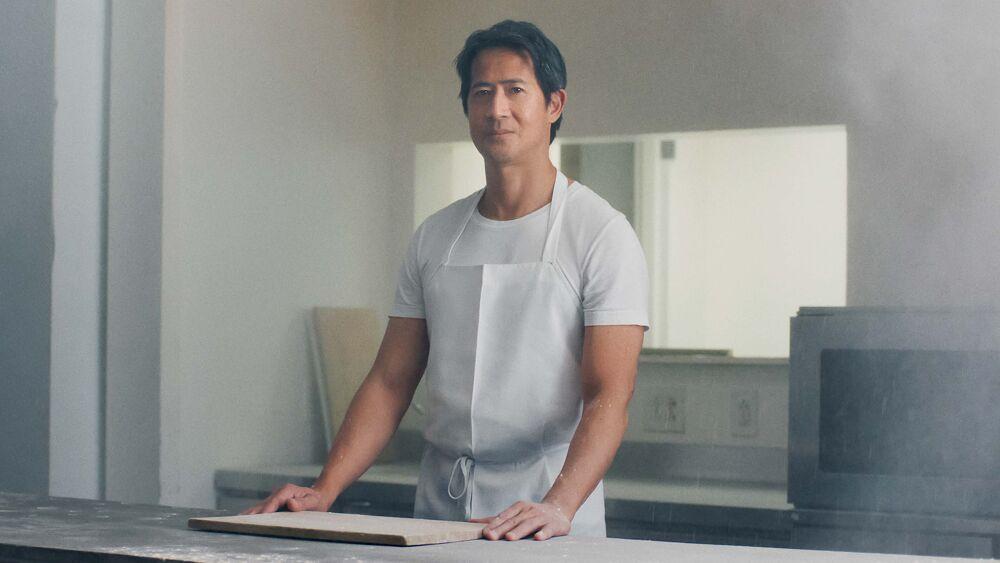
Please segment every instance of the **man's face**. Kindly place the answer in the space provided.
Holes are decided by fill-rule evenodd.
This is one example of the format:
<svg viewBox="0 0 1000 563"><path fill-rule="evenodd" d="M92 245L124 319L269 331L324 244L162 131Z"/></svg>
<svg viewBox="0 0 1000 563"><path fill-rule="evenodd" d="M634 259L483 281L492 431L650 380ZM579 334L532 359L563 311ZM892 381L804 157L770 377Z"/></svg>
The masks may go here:
<svg viewBox="0 0 1000 563"><path fill-rule="evenodd" d="M540 152L548 154L550 126L559 116L562 108L548 103L536 78L531 59L528 55L504 48L490 48L480 52L472 62L470 86L467 103L470 135L476 147L486 160L499 164L508 164L531 160Z"/></svg>

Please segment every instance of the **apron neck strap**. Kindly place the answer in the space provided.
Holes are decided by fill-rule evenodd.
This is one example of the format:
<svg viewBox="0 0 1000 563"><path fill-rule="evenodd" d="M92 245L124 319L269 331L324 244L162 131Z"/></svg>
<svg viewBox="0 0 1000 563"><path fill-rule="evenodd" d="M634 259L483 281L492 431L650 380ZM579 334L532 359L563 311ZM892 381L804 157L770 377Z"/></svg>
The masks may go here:
<svg viewBox="0 0 1000 563"><path fill-rule="evenodd" d="M561 229L562 210L568 188L568 182L566 176L557 169L557 173L550 202L546 232L546 237L541 258L541 262L550 262L554 260ZM450 260L452 252L457 242L469 223L480 201L485 194L486 188L484 187L468 198L468 204L462 213L463 218L454 235L448 247L441 265L447 264Z"/></svg>
<svg viewBox="0 0 1000 563"><path fill-rule="evenodd" d="M557 169L557 173L553 189L548 218L548 222L546 232L546 238L543 249L541 260L543 262L554 262L558 245L559 237L561 230L564 204L568 190L568 182L566 177L562 172Z"/></svg>

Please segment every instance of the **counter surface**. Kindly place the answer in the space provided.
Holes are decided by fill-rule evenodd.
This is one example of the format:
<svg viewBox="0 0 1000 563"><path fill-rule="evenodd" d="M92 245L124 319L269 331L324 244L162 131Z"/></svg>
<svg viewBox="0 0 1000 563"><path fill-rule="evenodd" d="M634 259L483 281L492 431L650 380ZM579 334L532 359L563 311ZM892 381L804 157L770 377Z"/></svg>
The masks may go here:
<svg viewBox="0 0 1000 563"><path fill-rule="evenodd" d="M190 530L185 523L189 517L224 515L225 511L180 508L6 493L0 493L0 560L111 561L231 561L235 560L276 561L513 561L569 560L576 561L744 561L889 562L970 561L959 559L695 544L600 538L559 537L544 541L524 540L515 542L478 540L448 544L408 547L381 546L263 537Z"/></svg>

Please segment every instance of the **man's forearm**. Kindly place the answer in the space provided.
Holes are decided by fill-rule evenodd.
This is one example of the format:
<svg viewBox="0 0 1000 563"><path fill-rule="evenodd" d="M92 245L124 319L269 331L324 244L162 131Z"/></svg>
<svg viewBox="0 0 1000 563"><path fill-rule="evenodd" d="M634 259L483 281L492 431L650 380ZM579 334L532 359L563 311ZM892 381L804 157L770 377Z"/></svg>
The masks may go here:
<svg viewBox="0 0 1000 563"><path fill-rule="evenodd" d="M628 421L627 406L630 398L619 393L605 392L596 395L585 402L581 419L570 445L563 469L542 501L555 504L571 519L608 470L624 435Z"/></svg>
<svg viewBox="0 0 1000 563"><path fill-rule="evenodd" d="M348 409L330 451L323 470L313 486L329 499L334 499L369 468L395 432L412 398L413 391L406 392L386 385L378 378L368 377L359 388Z"/></svg>

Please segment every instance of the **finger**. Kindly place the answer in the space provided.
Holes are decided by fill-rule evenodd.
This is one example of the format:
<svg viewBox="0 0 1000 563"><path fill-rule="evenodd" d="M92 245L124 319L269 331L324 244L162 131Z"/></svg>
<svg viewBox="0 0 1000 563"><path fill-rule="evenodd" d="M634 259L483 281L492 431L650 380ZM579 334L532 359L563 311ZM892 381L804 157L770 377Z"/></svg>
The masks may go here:
<svg viewBox="0 0 1000 563"><path fill-rule="evenodd" d="M286 488L283 488L272 495L264 505L262 508L262 512L274 512L284 505L288 499L292 497L292 491Z"/></svg>
<svg viewBox="0 0 1000 563"><path fill-rule="evenodd" d="M495 528L504 522L517 515L523 510L523 505L520 501L498 514L490 523L489 528Z"/></svg>
<svg viewBox="0 0 1000 563"><path fill-rule="evenodd" d="M318 507L318 499L315 494L307 493L305 495L291 498L286 504L290 511L301 511L316 510Z"/></svg>
<svg viewBox="0 0 1000 563"><path fill-rule="evenodd" d="M510 529L513 525L510 519L506 520L495 520L491 522L485 527L483 532L485 537L489 539L500 539L503 533Z"/></svg>
<svg viewBox="0 0 1000 563"><path fill-rule="evenodd" d="M544 526L534 534L534 539L540 541L548 539L554 536L554 528L551 524L547 524Z"/></svg>
<svg viewBox="0 0 1000 563"><path fill-rule="evenodd" d="M500 539L505 532L511 528L516 523L511 519L500 520L499 523L491 522L484 528L483 533L484 537L493 540ZM518 518L515 515L513 518Z"/></svg>
<svg viewBox="0 0 1000 563"><path fill-rule="evenodd" d="M263 504L259 509L259 513L268 513L275 512L284 502L283 498L280 500L276 497L272 497Z"/></svg>
<svg viewBox="0 0 1000 563"><path fill-rule="evenodd" d="M526 512L522 512L511 518L505 521L498 526L492 529L494 537L500 538L520 524L532 516Z"/></svg>
<svg viewBox="0 0 1000 563"><path fill-rule="evenodd" d="M549 520L544 516L535 516L537 517L528 518L524 520L511 530L505 534L505 539L510 540L518 540L529 534L533 533L543 527Z"/></svg>
<svg viewBox="0 0 1000 563"><path fill-rule="evenodd" d="M469 522L480 523L487 523L494 519L494 515L489 517L475 518L471 518L467 521Z"/></svg>

